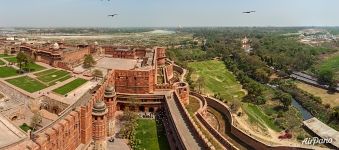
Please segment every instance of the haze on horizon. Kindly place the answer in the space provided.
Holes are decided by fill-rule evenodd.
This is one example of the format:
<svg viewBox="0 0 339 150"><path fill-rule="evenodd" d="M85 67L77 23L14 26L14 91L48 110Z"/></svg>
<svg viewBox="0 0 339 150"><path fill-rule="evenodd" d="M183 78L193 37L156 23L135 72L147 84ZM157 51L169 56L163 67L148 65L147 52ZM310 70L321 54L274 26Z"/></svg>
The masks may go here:
<svg viewBox="0 0 339 150"><path fill-rule="evenodd" d="M339 5L339 0L239 0L173 0L169 1L165 0L81 0L3 0L0 5L0 27L174 27L181 26L185 27L192 26L339 26L339 21L338 17L339 11L338 7ZM241 12L254 10L257 12L250 14L244 14ZM113 18L106 16L110 14L116 13L120 14Z"/></svg>

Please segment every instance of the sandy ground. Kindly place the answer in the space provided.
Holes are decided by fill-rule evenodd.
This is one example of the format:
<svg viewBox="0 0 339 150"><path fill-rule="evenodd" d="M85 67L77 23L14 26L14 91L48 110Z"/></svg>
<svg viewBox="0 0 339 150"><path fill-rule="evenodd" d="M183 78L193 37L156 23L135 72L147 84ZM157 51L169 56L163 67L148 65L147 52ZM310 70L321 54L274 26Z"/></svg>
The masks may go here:
<svg viewBox="0 0 339 150"><path fill-rule="evenodd" d="M333 94L329 94L328 95L327 90L310 85L300 82L296 83L297 87L309 93L314 95L315 96L320 97L322 99L322 103L326 104L330 104L331 106L332 107L339 106L339 94L338 92Z"/></svg>

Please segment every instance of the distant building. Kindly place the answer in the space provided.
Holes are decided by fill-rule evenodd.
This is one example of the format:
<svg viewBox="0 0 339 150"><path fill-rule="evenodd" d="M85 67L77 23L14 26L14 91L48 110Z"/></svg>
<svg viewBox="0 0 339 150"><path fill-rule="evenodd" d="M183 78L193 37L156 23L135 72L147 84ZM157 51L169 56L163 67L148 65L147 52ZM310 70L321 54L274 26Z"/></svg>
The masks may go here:
<svg viewBox="0 0 339 150"><path fill-rule="evenodd" d="M63 42L53 43L44 43L42 44L38 43L30 44L25 43L20 46L20 50L30 56L36 61L45 63L55 67L62 68L68 70L72 70L74 66L81 64L83 59L85 55L90 54L90 47L87 45L68 46L63 44Z"/></svg>
<svg viewBox="0 0 339 150"><path fill-rule="evenodd" d="M242 39L241 43L242 41L242 49L244 49L246 53L247 52L251 52L252 48L250 46L250 41L246 36L244 37L246 38Z"/></svg>

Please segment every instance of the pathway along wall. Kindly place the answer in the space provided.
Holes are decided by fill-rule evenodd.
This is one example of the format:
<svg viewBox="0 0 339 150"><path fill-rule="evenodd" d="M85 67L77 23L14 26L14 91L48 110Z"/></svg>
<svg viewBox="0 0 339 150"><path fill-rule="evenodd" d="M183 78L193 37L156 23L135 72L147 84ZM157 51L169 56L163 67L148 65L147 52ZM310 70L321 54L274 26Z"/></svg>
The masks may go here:
<svg viewBox="0 0 339 150"><path fill-rule="evenodd" d="M228 122L231 127L231 133L245 143L246 143L255 149L262 150L268 150L272 149L277 150L305 150L309 148L296 147L282 146L277 146L267 145L257 140L253 137L245 133L240 129L239 129L235 126L234 125L232 115L229 108L223 103L216 99L209 97L204 96L207 102L207 105L215 109L220 112L225 116L227 117L229 122Z"/></svg>
<svg viewBox="0 0 339 150"><path fill-rule="evenodd" d="M190 96L191 95L197 98L202 102L202 106L195 114L196 116L203 125L214 137L219 143L227 149L230 150L237 150L238 148L236 147L230 142L222 135L213 127L212 126L212 125L208 123L204 116L206 111L207 111L207 102L205 98L199 94L198 93L190 92Z"/></svg>

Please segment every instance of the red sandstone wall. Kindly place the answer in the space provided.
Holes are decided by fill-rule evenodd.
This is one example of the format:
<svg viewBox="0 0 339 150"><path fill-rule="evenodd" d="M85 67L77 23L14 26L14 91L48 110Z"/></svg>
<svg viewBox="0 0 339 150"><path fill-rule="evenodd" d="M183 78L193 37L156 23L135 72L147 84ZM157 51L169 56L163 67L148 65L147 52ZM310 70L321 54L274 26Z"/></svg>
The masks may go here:
<svg viewBox="0 0 339 150"><path fill-rule="evenodd" d="M124 93L143 94L152 93L154 90L155 83L154 74L154 70L145 71L131 70L115 70L115 87L117 92L120 93Z"/></svg>
<svg viewBox="0 0 339 150"><path fill-rule="evenodd" d="M114 83L114 72L112 71L108 73L106 82L104 83L92 97L92 98L86 105L78 107L73 111L66 115L63 119L59 120L45 130L38 133L37 137L35 138L34 142L31 140L27 140L22 142L7 149L11 150L25 149L36 150L55 150L53 149L73 150L77 148L81 143L87 145L92 139L92 133L97 131L91 127L93 126L92 122L92 109L94 100L101 99L103 98L104 91L106 86Z"/></svg>
<svg viewBox="0 0 339 150"><path fill-rule="evenodd" d="M207 97L204 98L207 100L208 105L221 112L227 117L229 122L231 125L231 133L236 137L245 143L249 145L255 149L259 149L268 150L272 149L277 150L305 150L306 148L295 147L281 146L273 146L267 145L246 134L242 131L234 126L233 122L232 118L233 119L229 109L227 107L220 103L216 101L211 98Z"/></svg>
<svg viewBox="0 0 339 150"><path fill-rule="evenodd" d="M93 131L92 129L93 136L93 140L96 140L105 141L107 136L107 130L106 132L107 126L107 118L104 114L104 116L97 116L93 117Z"/></svg>
<svg viewBox="0 0 339 150"><path fill-rule="evenodd" d="M81 62L81 61L84 57L86 55L90 54L90 49L89 47L85 47L83 48L78 48L77 50L66 52L63 53L63 59L62 61L66 62L72 65L74 65Z"/></svg>
<svg viewBox="0 0 339 150"><path fill-rule="evenodd" d="M174 75L173 74L173 64L170 64L166 65L167 78L169 82L170 80L171 82L171 78L172 79Z"/></svg>
<svg viewBox="0 0 339 150"><path fill-rule="evenodd" d="M77 148L80 144L80 119L79 121L80 115L81 115L79 110L75 110L77 111L73 111L63 119L54 124L54 125L43 132L38 134L38 136L35 140L36 144L31 143L32 149L38 149L45 150L54 149L58 149L73 150ZM39 148L37 148L37 146L35 146L38 145Z"/></svg>
<svg viewBox="0 0 339 150"><path fill-rule="evenodd" d="M157 65L165 65L166 61L166 53L165 48L157 48L156 51Z"/></svg>
<svg viewBox="0 0 339 150"><path fill-rule="evenodd" d="M143 48L137 48L135 52L136 52L136 56L139 58L141 58L145 56L146 55L146 51L145 50L147 49Z"/></svg>
<svg viewBox="0 0 339 150"><path fill-rule="evenodd" d="M121 58L130 59L134 59L136 58L136 54L135 51L131 50L129 51L114 51L112 57L115 58Z"/></svg>

